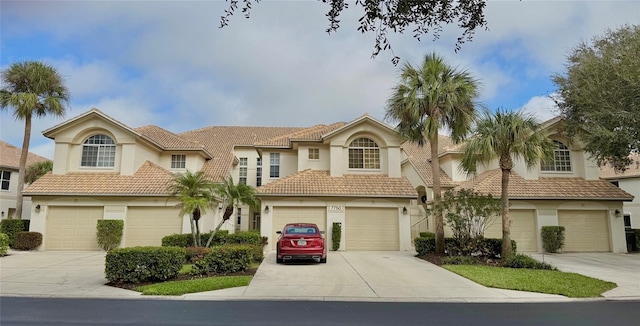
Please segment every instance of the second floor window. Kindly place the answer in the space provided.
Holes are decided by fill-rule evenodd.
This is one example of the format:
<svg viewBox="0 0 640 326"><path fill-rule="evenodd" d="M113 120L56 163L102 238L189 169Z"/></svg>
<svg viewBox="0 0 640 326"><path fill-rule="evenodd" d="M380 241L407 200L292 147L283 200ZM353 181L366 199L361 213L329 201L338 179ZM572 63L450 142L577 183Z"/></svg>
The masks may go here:
<svg viewBox="0 0 640 326"><path fill-rule="evenodd" d="M82 167L114 167L115 161L116 146L114 141L108 136L102 134L98 134L90 137L84 142L82 151L81 164Z"/></svg>
<svg viewBox="0 0 640 326"><path fill-rule="evenodd" d="M566 145L561 142L553 140L553 141L556 146L553 159L541 163L541 170L551 172L568 172L572 171L571 166L570 151Z"/></svg>
<svg viewBox="0 0 640 326"><path fill-rule="evenodd" d="M172 155L171 162L171 168L174 169L184 169L186 166L186 155Z"/></svg>
<svg viewBox="0 0 640 326"><path fill-rule="evenodd" d="M239 167L240 165L239 172L239 183L244 184L248 183L247 182L247 175L248 159L246 158L239 158Z"/></svg>
<svg viewBox="0 0 640 326"><path fill-rule="evenodd" d="M349 145L349 169L380 169L380 151L378 145L373 140L366 138L357 138Z"/></svg>
<svg viewBox="0 0 640 326"><path fill-rule="evenodd" d="M261 186L262 180L262 160L259 156L257 159L256 180L256 186L259 187Z"/></svg>
<svg viewBox="0 0 640 326"><path fill-rule="evenodd" d="M9 190L10 183L11 173L10 171L0 171L1 185L1 190Z"/></svg>
<svg viewBox="0 0 640 326"><path fill-rule="evenodd" d="M309 148L308 159L313 160L318 160L319 158L319 148Z"/></svg>
<svg viewBox="0 0 640 326"><path fill-rule="evenodd" d="M279 178L280 176L280 153L270 153L270 178Z"/></svg>

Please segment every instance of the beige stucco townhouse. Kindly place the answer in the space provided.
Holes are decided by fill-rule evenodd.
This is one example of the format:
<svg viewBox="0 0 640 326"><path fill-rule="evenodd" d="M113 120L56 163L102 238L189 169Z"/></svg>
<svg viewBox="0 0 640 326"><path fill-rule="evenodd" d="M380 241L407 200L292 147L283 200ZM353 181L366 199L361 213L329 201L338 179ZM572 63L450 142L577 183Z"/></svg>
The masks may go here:
<svg viewBox="0 0 640 326"><path fill-rule="evenodd" d="M97 219L123 219L126 225L122 246L159 245L163 235L190 232L188 216L179 216L173 200L167 198L166 185L174 172L202 170L216 181L231 175L235 180L257 187L262 206L257 210L240 206L224 227L228 230L258 230L269 239L269 247L273 246L277 231L287 222L316 222L330 240L332 223L342 223L341 250L412 250L412 237L420 231L433 230L433 222L426 212L433 194L428 148L402 141L392 127L366 114L350 122L299 128L277 127L235 127L213 126L176 134L155 126L130 128L96 109L91 110L43 132L55 141L54 171L31 185L26 191L41 208L31 210L31 229L44 234L43 250L96 250L95 225ZM560 120L552 120L546 125L551 137L560 142L556 161L530 171L523 169L514 172L512 209L514 236L521 251L540 251L539 228L544 225L563 225L567 227L567 251L624 251L624 224L613 212L634 197L609 183L598 179L597 168L585 155L580 146L563 138L555 131ZM496 171L493 163L474 178L458 172L459 147L442 135L440 154L444 188L473 187L485 192L495 193ZM204 230L212 229L221 218L222 206L208 212L202 219Z"/></svg>
<svg viewBox="0 0 640 326"><path fill-rule="evenodd" d="M17 189L21 149L10 144L0 140L0 219L15 218L26 219L30 219L31 201L31 197L23 197L23 211L20 217L14 217L17 204ZM27 166L40 162L48 161L48 159L33 153L29 152L27 158Z"/></svg>

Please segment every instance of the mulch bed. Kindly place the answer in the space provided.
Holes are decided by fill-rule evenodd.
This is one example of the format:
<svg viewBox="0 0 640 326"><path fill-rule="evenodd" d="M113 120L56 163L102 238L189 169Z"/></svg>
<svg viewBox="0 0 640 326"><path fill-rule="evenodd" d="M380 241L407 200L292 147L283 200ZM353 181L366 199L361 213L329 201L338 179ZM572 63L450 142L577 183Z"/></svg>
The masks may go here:
<svg viewBox="0 0 640 326"><path fill-rule="evenodd" d="M183 274L179 275L175 278L166 281L178 281L195 279L211 277L224 276L253 276L256 272L258 268L252 268L242 271L225 275L213 275L215 274L207 275L198 275L196 276L188 274ZM116 283L110 282L105 285L120 288L130 290L137 287L159 283L163 282L151 282L129 283Z"/></svg>
<svg viewBox="0 0 640 326"><path fill-rule="evenodd" d="M416 257L429 262L438 266L443 265L443 260L449 256L445 254L440 254L430 253L425 255ZM478 265L490 266L495 267L499 267L501 262L499 259L493 259L483 258L479 261Z"/></svg>

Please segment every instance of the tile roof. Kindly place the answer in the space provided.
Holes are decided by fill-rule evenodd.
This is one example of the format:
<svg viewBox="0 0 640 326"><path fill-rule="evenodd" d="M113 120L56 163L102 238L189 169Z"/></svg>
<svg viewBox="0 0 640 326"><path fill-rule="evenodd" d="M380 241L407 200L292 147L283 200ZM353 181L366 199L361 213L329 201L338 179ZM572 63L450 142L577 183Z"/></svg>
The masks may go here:
<svg viewBox="0 0 640 326"><path fill-rule="evenodd" d="M205 163L202 170L215 181L219 181L227 177L231 168L234 159L233 148L240 146L249 146L253 147L255 143L289 134L303 130L308 128L290 127L253 127L231 126L212 126L178 134L180 137L201 143L210 153L213 153L213 158Z"/></svg>
<svg viewBox="0 0 640 326"><path fill-rule="evenodd" d="M74 172L62 175L47 173L25 189L24 193L30 195L115 195L121 196L132 195L168 195L167 187L173 176L171 172L151 162L147 161L132 175L121 175L117 173L79 172Z"/></svg>
<svg viewBox="0 0 640 326"><path fill-rule="evenodd" d="M509 199L573 199L596 200L633 200L633 196L621 189L604 180L586 180L582 178L574 177L561 178L563 177L547 178L543 177L535 180L526 180L513 171L510 176L509 187ZM489 194L499 197L501 194L501 179L502 173L500 169L494 169L483 173L461 184L456 189L464 188L469 189L473 189L483 194Z"/></svg>
<svg viewBox="0 0 640 326"><path fill-rule="evenodd" d="M425 140L425 144L421 146L416 142L406 142L402 144L402 148L408 156L409 160L416 170L427 186L433 186L433 176L430 161L431 155L429 142ZM441 186L446 187L453 187L458 184L450 179L450 177L441 169L440 176ZM439 135L438 145L439 149L439 152L443 152L446 147L451 145L453 141L448 137L443 135Z"/></svg>
<svg viewBox="0 0 640 326"><path fill-rule="evenodd" d="M153 141L168 150L201 150L205 148L202 145L195 141L183 138L171 132L156 126L150 125L145 127L134 128L134 130L143 136Z"/></svg>
<svg viewBox="0 0 640 326"><path fill-rule="evenodd" d="M19 165L21 153L21 148L19 148L10 144L0 140L0 166L8 168L13 168L18 171ZM49 161L49 159L33 153L29 152L27 158L27 166L38 162Z"/></svg>
<svg viewBox="0 0 640 326"><path fill-rule="evenodd" d="M374 175L352 174L336 177L330 176L329 171L307 169L262 186L257 189L258 196L335 196L364 197L409 198L416 198L417 194L410 182L405 177L397 178L393 178L383 175Z"/></svg>
<svg viewBox="0 0 640 326"><path fill-rule="evenodd" d="M299 130L292 133L279 136L263 141L256 142L254 146L261 147L281 147L290 148L291 144L291 141L321 141L323 135L344 126L346 123L342 122L338 122L330 125L325 125L321 124Z"/></svg>
<svg viewBox="0 0 640 326"><path fill-rule="evenodd" d="M640 177L640 154L636 153L629 155L629 157L633 162L627 166L625 172L616 172L614 168L608 164L607 165L600 167L599 177L603 179L618 179L629 178Z"/></svg>

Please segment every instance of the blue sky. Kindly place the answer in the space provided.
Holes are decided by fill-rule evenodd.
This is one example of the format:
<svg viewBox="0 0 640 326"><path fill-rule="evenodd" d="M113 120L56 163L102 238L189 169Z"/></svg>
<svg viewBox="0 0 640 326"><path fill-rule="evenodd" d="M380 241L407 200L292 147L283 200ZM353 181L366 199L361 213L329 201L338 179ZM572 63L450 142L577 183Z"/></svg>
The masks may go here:
<svg viewBox="0 0 640 326"><path fill-rule="evenodd" d="M41 131L95 107L131 127L153 124L177 133L211 125L301 126L352 120L365 113L384 119L385 104L397 79L399 68L391 64L392 53L388 51L371 60L374 36L356 31L361 9L353 5L342 14L341 29L330 35L326 34L328 6L316 1L263 1L254 7L250 20L236 14L227 28L219 29L219 18L228 3L216 1L0 1L0 68L4 69L13 62L39 59L56 67L64 77L72 97L68 112L63 119L46 118L34 120L30 152L53 158L53 141L42 136ZM394 51L403 61L418 64L425 53L434 52L445 57L450 64L471 71L483 84L481 102L489 108L523 109L535 113L542 121L555 115L553 103L548 97L556 90L549 76L564 71L566 56L578 43L626 24L640 24L640 1L528 1L489 1L485 12L489 29L477 31L473 42L464 44L460 51L454 53L454 44L461 31L448 26L437 41L425 35L420 42L409 35L389 35ZM22 146L23 122L14 120L9 110L0 113L0 138L18 147Z"/></svg>

